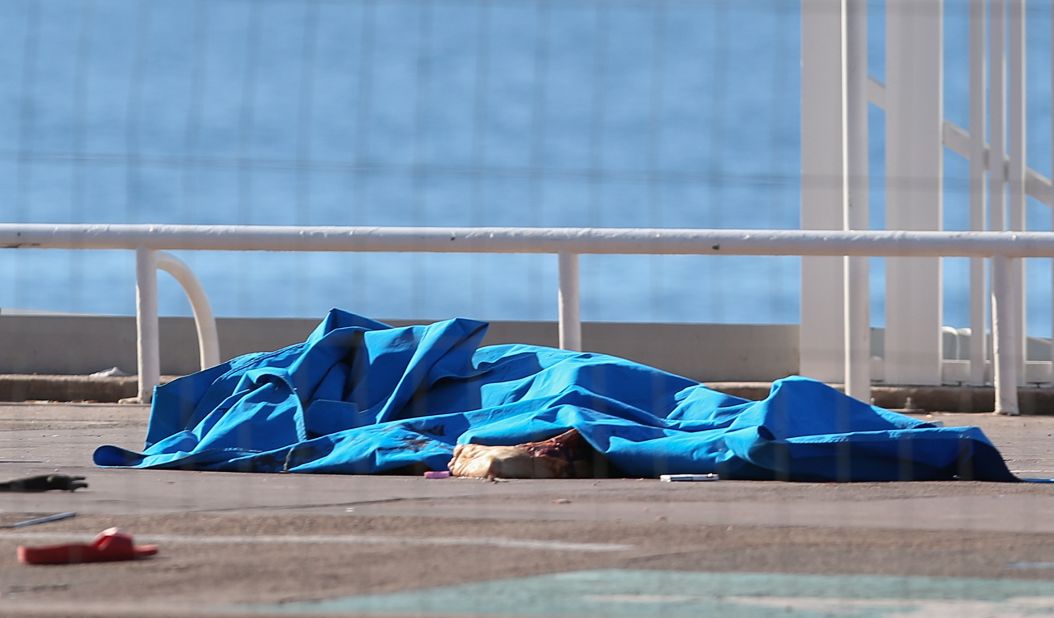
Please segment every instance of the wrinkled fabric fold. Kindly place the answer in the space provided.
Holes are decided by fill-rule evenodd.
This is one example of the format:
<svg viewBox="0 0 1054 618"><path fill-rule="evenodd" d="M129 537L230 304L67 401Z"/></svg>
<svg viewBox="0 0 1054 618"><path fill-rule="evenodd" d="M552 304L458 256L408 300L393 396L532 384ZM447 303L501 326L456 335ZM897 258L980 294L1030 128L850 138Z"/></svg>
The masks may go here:
<svg viewBox="0 0 1054 618"><path fill-rule="evenodd" d="M579 432L615 474L640 478L673 473L717 473L723 478L816 481L874 481L963 479L1015 481L998 452L979 428L937 426L852 399L821 383L798 376L775 381L767 399L755 402L720 393L688 379L617 357L525 345L481 346L488 324L460 318L425 325L396 328L334 308L304 342L272 352L246 355L156 388L145 443L141 452L104 444L93 453L96 465L107 467L162 468L235 471L370 474L420 469L445 470L456 443L510 445L547 439L573 428Z"/></svg>

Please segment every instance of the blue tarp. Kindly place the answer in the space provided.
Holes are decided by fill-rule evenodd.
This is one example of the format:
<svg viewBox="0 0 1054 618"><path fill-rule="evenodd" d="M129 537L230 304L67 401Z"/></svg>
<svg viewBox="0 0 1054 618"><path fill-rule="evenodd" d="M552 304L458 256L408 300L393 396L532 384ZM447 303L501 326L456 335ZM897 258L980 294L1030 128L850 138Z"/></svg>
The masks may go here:
<svg viewBox="0 0 1054 618"><path fill-rule="evenodd" d="M973 427L944 428L865 404L816 381L794 376L776 381L767 399L754 402L713 391L694 381L616 357L526 345L480 346L488 324L470 319L453 319L428 325L397 328L333 309L305 341L274 352L246 355L156 388L144 450L140 453L106 445L95 450L94 461L98 466L267 472L366 473L396 472L420 464L434 470L445 470L455 443L506 445L547 439L574 427L617 474L652 478L665 473L717 473L723 478L756 479L884 481L967 478L998 481L1016 480L980 429ZM720 354L719 350L699 350L699 354Z"/></svg>

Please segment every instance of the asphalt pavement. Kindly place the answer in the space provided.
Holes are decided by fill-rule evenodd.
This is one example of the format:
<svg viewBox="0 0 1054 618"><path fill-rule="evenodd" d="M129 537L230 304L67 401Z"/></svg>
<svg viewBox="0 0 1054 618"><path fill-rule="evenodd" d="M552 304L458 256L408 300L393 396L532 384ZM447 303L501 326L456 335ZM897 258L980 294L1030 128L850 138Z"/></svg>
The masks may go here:
<svg viewBox="0 0 1054 618"><path fill-rule="evenodd" d="M829 484L721 481L665 484L653 479L604 479L492 481L389 476L294 475L97 469L91 463L91 452L103 442L137 448L145 435L147 410L144 406L23 404L0 406L0 480L56 472L87 477L89 488L72 493L0 494L0 527L40 515L74 511L73 519L0 531L0 616L363 615L402 616L696 616L722 612L737 616L1050 615L1054 602L1054 483L999 484L974 482ZM1054 479L1054 417L998 417L987 414L933 414L929 418L950 425L981 425L1020 477ZM157 556L132 562L32 567L16 561L16 546L87 541L111 525L132 533L137 542L158 544Z"/></svg>

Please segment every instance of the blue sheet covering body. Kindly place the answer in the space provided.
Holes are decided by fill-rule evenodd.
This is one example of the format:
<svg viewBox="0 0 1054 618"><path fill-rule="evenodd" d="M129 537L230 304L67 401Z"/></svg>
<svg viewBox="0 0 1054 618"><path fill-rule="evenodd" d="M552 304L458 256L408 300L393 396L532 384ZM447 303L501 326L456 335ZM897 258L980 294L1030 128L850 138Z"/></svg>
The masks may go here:
<svg viewBox="0 0 1054 618"><path fill-rule="evenodd" d="M834 481L930 480L960 478L1000 481L1016 480L980 428L945 428L868 405L813 380L792 376L775 382L767 399L755 402L723 394L691 380L617 357L525 345L480 346L488 324L461 318L420 326L396 328L333 309L304 342L269 353L249 354L156 388L145 445L141 453L104 445L95 450L94 461L99 466L237 471L368 474L397 471L421 464L432 470L445 470L456 443L507 445L546 439L574 427L619 475L650 478L667 473L716 473L723 478Z"/></svg>

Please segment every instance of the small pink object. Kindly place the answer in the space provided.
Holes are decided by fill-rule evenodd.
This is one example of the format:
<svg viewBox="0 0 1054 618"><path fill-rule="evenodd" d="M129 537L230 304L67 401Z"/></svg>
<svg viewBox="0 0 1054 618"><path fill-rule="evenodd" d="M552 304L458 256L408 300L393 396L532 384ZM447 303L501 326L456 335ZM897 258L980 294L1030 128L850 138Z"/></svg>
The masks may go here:
<svg viewBox="0 0 1054 618"><path fill-rule="evenodd" d="M442 479L449 478L452 474L448 471L426 471L423 476L427 479Z"/></svg>

